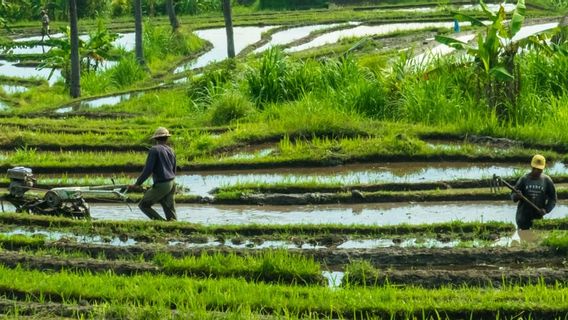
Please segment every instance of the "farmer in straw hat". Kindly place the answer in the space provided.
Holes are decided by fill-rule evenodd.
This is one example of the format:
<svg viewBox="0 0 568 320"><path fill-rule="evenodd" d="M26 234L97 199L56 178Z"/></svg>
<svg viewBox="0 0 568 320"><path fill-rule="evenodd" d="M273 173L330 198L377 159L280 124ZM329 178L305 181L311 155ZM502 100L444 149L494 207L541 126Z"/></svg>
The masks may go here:
<svg viewBox="0 0 568 320"><path fill-rule="evenodd" d="M144 195L139 204L141 211L153 220L176 220L175 203L174 197L175 189L176 159L174 151L167 144L168 139L171 135L167 129L163 127L159 127L151 138L157 143L149 150L145 166L142 172L136 181L134 185L129 186L129 190L140 190L143 183L152 175L153 185ZM165 214L165 219L158 214L151 206L159 202L162 206Z"/></svg>
<svg viewBox="0 0 568 320"><path fill-rule="evenodd" d="M532 158L531 165L531 172L519 178L515 186L516 191L513 191L511 195L513 201L518 202L516 217L517 226L521 230L531 229L534 219L541 219L546 214L552 211L556 204L557 200L557 195L554 183L549 176L543 173L546 163L545 158L541 155L537 154ZM537 210L525 201L520 198L521 193L530 201L536 205L541 210Z"/></svg>
<svg viewBox="0 0 568 320"><path fill-rule="evenodd" d="M41 10L42 31L42 37L41 41L43 42L44 41L44 37L46 36L50 39L51 39L50 32L50 28L49 23L50 25L50 20L46 9L42 9L44 10Z"/></svg>

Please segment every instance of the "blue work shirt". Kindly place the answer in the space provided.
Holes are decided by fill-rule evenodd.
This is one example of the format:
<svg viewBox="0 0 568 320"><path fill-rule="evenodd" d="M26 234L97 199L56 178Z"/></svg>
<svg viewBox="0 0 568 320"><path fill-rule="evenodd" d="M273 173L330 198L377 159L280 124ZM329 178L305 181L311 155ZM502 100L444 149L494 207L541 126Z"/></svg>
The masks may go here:
<svg viewBox="0 0 568 320"><path fill-rule="evenodd" d="M149 151L145 166L141 174L135 184L138 185L142 185L152 174L153 184L170 181L175 178L176 170L176 157L173 149L166 145L162 144L156 144Z"/></svg>

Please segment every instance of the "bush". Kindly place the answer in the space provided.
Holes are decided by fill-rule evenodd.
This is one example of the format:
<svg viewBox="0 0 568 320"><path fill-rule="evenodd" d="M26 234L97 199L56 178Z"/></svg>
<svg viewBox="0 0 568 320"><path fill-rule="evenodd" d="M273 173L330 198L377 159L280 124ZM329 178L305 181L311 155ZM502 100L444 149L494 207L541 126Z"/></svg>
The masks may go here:
<svg viewBox="0 0 568 320"><path fill-rule="evenodd" d="M146 73L133 56L129 56L120 60L118 64L109 71L110 73L111 83L118 88L123 88L128 86L146 77Z"/></svg>
<svg viewBox="0 0 568 320"><path fill-rule="evenodd" d="M238 92L233 91L229 91L221 95L216 96L213 100L210 107L211 109L211 124L217 126L230 124L231 122L242 118L254 112L254 106L248 99Z"/></svg>
<svg viewBox="0 0 568 320"><path fill-rule="evenodd" d="M132 9L131 2L128 0L112 0L111 5L111 12L114 17L130 14L131 11L132 13Z"/></svg>

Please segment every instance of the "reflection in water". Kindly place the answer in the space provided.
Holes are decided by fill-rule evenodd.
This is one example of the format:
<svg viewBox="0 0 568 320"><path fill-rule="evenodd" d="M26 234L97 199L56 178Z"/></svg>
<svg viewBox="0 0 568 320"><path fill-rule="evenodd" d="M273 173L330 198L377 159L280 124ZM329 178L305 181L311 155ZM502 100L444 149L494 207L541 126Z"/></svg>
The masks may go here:
<svg viewBox="0 0 568 320"><path fill-rule="evenodd" d="M112 96L105 97L91 100L84 100L70 106L63 107L56 110L55 113L67 113L73 111L80 111L86 109L94 109L99 108L103 106L113 106L130 99L144 94L143 92L138 92L136 93L129 93Z"/></svg>
<svg viewBox="0 0 568 320"><path fill-rule="evenodd" d="M312 25L293 28L287 29L273 34L270 41L266 44L254 50L254 53L259 53L266 50L271 47L279 45L284 45L292 42L299 39L306 37L311 33L315 31L330 28L332 28L340 24L331 24L327 25Z"/></svg>
<svg viewBox="0 0 568 320"><path fill-rule="evenodd" d="M216 28L210 29L198 30L194 32L199 37L212 43L213 47L212 49L195 60L189 63L175 69L174 73L179 73L188 70L204 67L210 63L223 60L227 58L227 47L226 32L225 28ZM261 40L262 33L272 28L270 25L266 27L234 27L235 50L235 54L237 54L248 46Z"/></svg>
<svg viewBox="0 0 568 320"><path fill-rule="evenodd" d="M0 111L3 111L8 110L9 106L2 101L0 99Z"/></svg>
<svg viewBox="0 0 568 320"><path fill-rule="evenodd" d="M28 88L23 86L17 85L9 85L5 84L0 86L2 90L3 91L8 94L11 95L19 93L27 92Z"/></svg>
<svg viewBox="0 0 568 320"><path fill-rule="evenodd" d="M1 60L0 63L0 75L5 76L19 78L39 78L46 79L52 86L58 79L60 73L56 71L53 75L49 81L48 79L51 73L51 69L43 69L39 70L34 67L30 67L18 66L19 61L5 61Z"/></svg>
<svg viewBox="0 0 568 320"><path fill-rule="evenodd" d="M404 23L388 24L372 26L364 25L349 29L345 29L331 32L322 35L307 43L294 47L285 50L285 52L296 52L321 46L327 44L338 42L341 38L348 37L361 37L375 35L382 35L398 31L409 30L417 30L435 27L444 27L449 28L453 27L453 22L423 22L419 23ZM468 23L464 22L463 25L469 25Z"/></svg>
<svg viewBox="0 0 568 320"><path fill-rule="evenodd" d="M427 52L416 56L413 58L408 60L407 65L417 67L421 66L425 66L429 64L437 57L444 56L456 50L451 47L444 45L438 45ZM467 43L475 38L475 34L466 35L457 37L454 39Z"/></svg>
<svg viewBox="0 0 568 320"><path fill-rule="evenodd" d="M328 271L322 271L322 276L326 278L328 281L328 287L332 288L336 288L340 287L345 274L344 272Z"/></svg>
<svg viewBox="0 0 568 320"><path fill-rule="evenodd" d="M267 170L246 170L196 173L186 174L180 173L176 179L178 183L191 190L191 194L207 195L209 191L216 187L247 183L265 183L269 184L286 183L335 183L341 185L349 185L383 183L387 182L394 183L449 181L461 179L489 179L494 174L504 177L514 176L527 168L526 164L505 164L487 163L449 162L427 163L417 162L413 163L385 163L381 165L374 164L356 165L349 165L321 168L287 168ZM555 172L565 172L565 166L561 163L556 163L547 170L553 177Z"/></svg>
<svg viewBox="0 0 568 320"><path fill-rule="evenodd" d="M269 206L252 206L246 205L238 206L224 205L180 204L176 206L179 220L205 225L237 225L260 224L278 225L295 224L313 224L370 225L385 226L406 224L410 225L444 223L456 221L467 222L481 222L496 221L514 224L515 220L516 205L512 202L506 201L477 201L475 202L456 202L408 203L387 203L344 205ZM131 212L125 204L97 204L91 203L91 215L94 219L115 220L146 220L149 219L134 206ZM568 207L564 205L558 205L552 213L546 216L547 220L568 217ZM5 204L6 212L14 211L13 207ZM360 208L361 213L353 215L353 208Z"/></svg>

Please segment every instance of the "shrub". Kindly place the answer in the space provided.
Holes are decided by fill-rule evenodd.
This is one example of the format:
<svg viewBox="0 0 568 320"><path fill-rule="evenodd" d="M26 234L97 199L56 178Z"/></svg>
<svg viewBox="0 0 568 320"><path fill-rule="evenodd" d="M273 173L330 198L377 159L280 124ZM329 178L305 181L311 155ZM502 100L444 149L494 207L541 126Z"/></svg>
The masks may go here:
<svg viewBox="0 0 568 320"><path fill-rule="evenodd" d="M118 88L123 88L143 79L146 77L146 73L133 56L129 55L128 57L122 58L116 66L109 70L110 73L111 83Z"/></svg>
<svg viewBox="0 0 568 320"><path fill-rule="evenodd" d="M217 96L213 100L210 107L211 111L211 124L216 126L230 124L231 122L242 118L254 112L254 106L248 99L238 92L233 91L229 91L225 93Z"/></svg>

